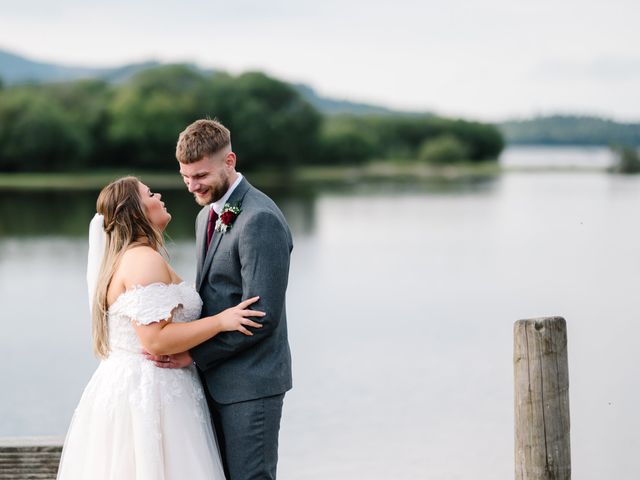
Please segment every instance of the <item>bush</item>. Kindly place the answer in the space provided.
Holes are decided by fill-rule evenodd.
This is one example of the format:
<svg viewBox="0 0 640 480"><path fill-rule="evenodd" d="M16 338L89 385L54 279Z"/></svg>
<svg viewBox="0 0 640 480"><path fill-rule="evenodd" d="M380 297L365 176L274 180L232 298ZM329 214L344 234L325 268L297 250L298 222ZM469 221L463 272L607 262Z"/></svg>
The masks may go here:
<svg viewBox="0 0 640 480"><path fill-rule="evenodd" d="M640 173L640 155L638 152L637 148L630 146L616 146L612 148L617 155L617 160L615 164L610 170L616 173L631 174Z"/></svg>
<svg viewBox="0 0 640 480"><path fill-rule="evenodd" d="M448 164L457 163L468 160L469 151L466 145L453 135L444 135L424 141L419 150L418 159L422 162L434 164Z"/></svg>

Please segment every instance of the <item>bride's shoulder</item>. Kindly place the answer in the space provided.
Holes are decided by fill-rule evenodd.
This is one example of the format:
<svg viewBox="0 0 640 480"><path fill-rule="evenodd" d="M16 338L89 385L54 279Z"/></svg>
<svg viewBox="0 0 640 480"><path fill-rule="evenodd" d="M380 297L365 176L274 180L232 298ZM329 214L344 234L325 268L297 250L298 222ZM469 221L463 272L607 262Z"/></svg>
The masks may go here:
<svg viewBox="0 0 640 480"><path fill-rule="evenodd" d="M171 283L172 278L170 269L166 261L158 251L146 246L142 246L128 249L123 255L118 269L119 276L126 289L136 286L143 286L155 283Z"/></svg>

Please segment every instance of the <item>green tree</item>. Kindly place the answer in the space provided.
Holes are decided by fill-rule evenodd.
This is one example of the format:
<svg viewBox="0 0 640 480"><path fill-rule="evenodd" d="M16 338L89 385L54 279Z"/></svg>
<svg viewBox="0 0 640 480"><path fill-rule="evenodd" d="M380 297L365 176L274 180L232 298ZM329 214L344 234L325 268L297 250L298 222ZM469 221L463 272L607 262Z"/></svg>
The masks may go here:
<svg viewBox="0 0 640 480"><path fill-rule="evenodd" d="M500 133L494 125L428 116L371 116L365 117L345 116L331 118L327 120L328 129L343 125L348 125L352 132L358 131L362 135L374 139L372 156L380 158L416 160L423 145L430 140L449 135L454 137L466 147L466 160L477 162L493 160L497 159L505 144ZM326 158L326 162L332 162L332 158Z"/></svg>
<svg viewBox="0 0 640 480"><path fill-rule="evenodd" d="M497 158L504 145L501 134L493 125L431 116L335 116L324 118L290 85L258 72L251 72L236 76L220 72L208 74L187 65L169 65L143 71L121 85L91 80L40 86L6 87L0 90L0 166L5 170L64 170L94 168L130 167L175 170L174 150L178 135L187 125L199 118L217 118L232 130L232 144L239 158L239 170L274 169L286 171L296 164L356 164L375 158L415 160L419 157L438 158L442 161L459 161L463 147L468 161L485 161Z"/></svg>
<svg viewBox="0 0 640 480"><path fill-rule="evenodd" d="M315 159L321 163L340 164L350 165L361 164L373 158L378 152L378 146L375 138L371 130L364 128L350 118L344 118L336 121L325 121L322 128L320 138L320 158Z"/></svg>
<svg viewBox="0 0 640 480"><path fill-rule="evenodd" d="M90 168L109 164L115 156L107 137L110 121L108 108L114 93L114 88L105 82L98 80L81 80L76 82L62 83L43 87L47 95L58 103L67 113L77 128L84 130L88 141L86 156L83 160L84 168Z"/></svg>
<svg viewBox="0 0 640 480"><path fill-rule="evenodd" d="M467 146L456 137L450 134L446 134L435 138L425 140L419 150L418 159L423 162L443 165L457 163L467 160L469 155Z"/></svg>
<svg viewBox="0 0 640 480"><path fill-rule="evenodd" d="M60 104L40 90L29 87L2 91L0 95L0 164L3 171L39 171L70 170L80 166L88 151L89 139L85 130L75 122L71 115L62 108Z"/></svg>
<svg viewBox="0 0 640 480"><path fill-rule="evenodd" d="M510 144L579 145L631 145L640 146L640 123L621 123L602 118L582 116L552 115L553 116L539 117L525 120L504 122L499 126Z"/></svg>
<svg viewBox="0 0 640 480"><path fill-rule="evenodd" d="M133 165L155 169L175 169L174 152L178 134L191 122L206 115L211 108L208 101L210 97L207 91L210 86L205 76L186 65L171 65L141 72L128 83L119 87L109 107L110 119L108 130L108 138L112 145L116 157L113 162L120 165Z"/></svg>
<svg viewBox="0 0 640 480"><path fill-rule="evenodd" d="M288 170L292 165L310 163L317 154L316 149L321 118L318 112L309 104L289 85L257 72L249 72L236 77L225 75L216 75L212 80L213 114L231 130L233 147L238 156L241 169L251 169L268 167Z"/></svg>
<svg viewBox="0 0 640 480"><path fill-rule="evenodd" d="M467 146L469 160L480 162L497 160L505 145L503 137L496 125L457 119L453 120L439 119L443 133L447 131L454 135Z"/></svg>

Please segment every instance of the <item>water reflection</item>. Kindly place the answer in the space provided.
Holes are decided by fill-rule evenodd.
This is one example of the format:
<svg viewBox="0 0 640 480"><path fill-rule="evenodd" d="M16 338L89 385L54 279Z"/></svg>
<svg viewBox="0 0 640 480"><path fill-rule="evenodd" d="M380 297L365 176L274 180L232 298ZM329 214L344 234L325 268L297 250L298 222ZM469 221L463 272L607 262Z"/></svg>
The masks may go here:
<svg viewBox="0 0 640 480"><path fill-rule="evenodd" d="M70 193L62 191L0 191L0 236L11 237L50 235L75 236L86 233L88 222L95 212L96 193L84 191Z"/></svg>
<svg viewBox="0 0 640 480"><path fill-rule="evenodd" d="M0 191L0 237L36 237L46 235L69 237L81 237L87 234L88 223L95 213L95 205L99 190L47 191ZM172 216L172 220L167 229L168 236L174 239L194 238L194 221L200 209L188 192L181 190L166 190L162 192L163 200ZM311 230L313 222L313 197L299 195L286 197L281 195L275 198L290 215L292 221L303 231Z"/></svg>
<svg viewBox="0 0 640 480"><path fill-rule="evenodd" d="M0 237L34 237L45 236L82 237L86 235L88 224L95 212L95 203L100 190L41 191L0 190ZM495 177L483 177L454 181L443 179L399 183L387 181L354 185L336 184L317 185L301 188L262 189L281 207L293 231L302 234L312 234L315 227L315 203L320 196L332 194L347 196L356 196L414 194L459 194L489 191L495 181ZM194 238L194 220L200 209L188 192L183 189L177 190L167 189L162 191L163 199L173 218L165 233L174 240Z"/></svg>

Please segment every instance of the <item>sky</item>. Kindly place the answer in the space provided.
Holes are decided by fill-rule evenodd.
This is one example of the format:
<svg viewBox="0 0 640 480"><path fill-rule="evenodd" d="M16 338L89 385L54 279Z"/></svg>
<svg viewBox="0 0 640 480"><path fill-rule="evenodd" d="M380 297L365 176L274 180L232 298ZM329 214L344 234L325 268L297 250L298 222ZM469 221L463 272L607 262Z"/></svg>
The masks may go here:
<svg viewBox="0 0 640 480"><path fill-rule="evenodd" d="M260 70L285 81L308 84L321 95L401 109L423 111L490 121L557 113L600 115L622 121L640 121L640 3L636 0L453 0L397 0L390 2L343 0L196 1L192 0L116 0L96 2L89 0L0 0L0 48L37 60L75 65L112 66L153 59L166 62L193 62L202 67L226 70L234 74L249 70Z"/></svg>

